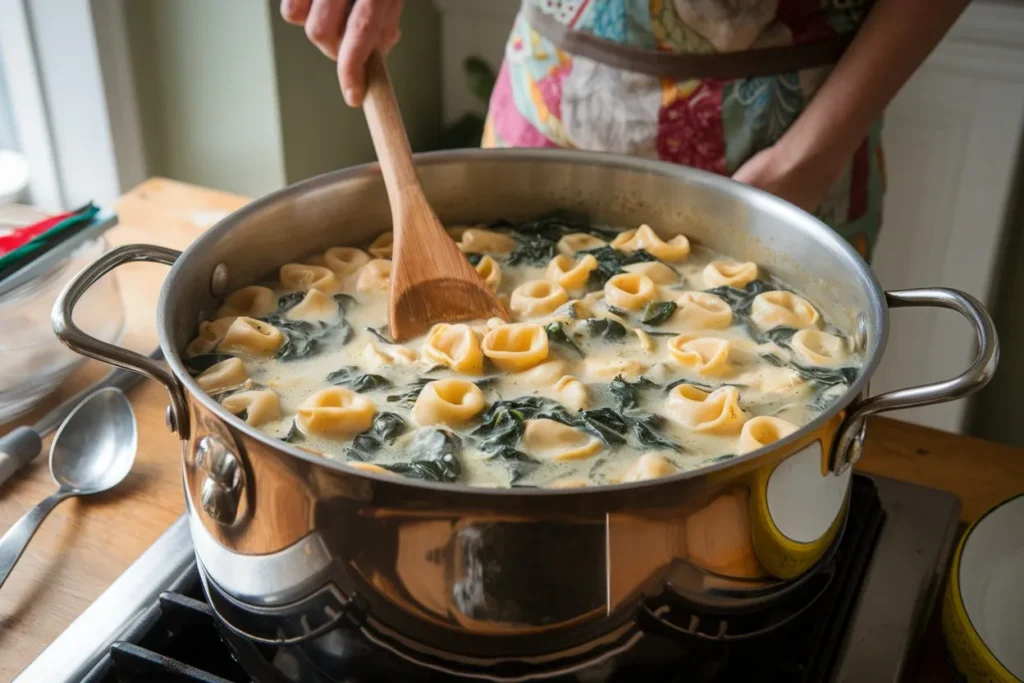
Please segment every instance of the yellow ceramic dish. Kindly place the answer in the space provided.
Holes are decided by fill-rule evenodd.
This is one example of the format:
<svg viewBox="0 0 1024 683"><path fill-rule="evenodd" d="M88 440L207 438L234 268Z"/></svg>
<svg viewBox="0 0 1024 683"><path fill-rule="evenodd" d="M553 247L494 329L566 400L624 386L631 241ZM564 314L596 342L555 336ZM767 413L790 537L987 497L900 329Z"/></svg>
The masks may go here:
<svg viewBox="0 0 1024 683"><path fill-rule="evenodd" d="M1024 679L1024 493L996 506L984 514L967 530L956 552L945 593L942 618L943 630L950 652L952 665L966 683L1022 683Z"/></svg>

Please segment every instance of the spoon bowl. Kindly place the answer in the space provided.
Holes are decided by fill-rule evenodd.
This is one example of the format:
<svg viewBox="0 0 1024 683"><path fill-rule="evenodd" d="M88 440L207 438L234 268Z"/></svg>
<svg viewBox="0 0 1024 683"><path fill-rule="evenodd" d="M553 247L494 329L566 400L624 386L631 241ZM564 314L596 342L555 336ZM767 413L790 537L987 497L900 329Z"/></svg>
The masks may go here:
<svg viewBox="0 0 1024 683"><path fill-rule="evenodd" d="M108 387L99 390L90 395L69 414L56 433L50 450L50 472L59 489L27 512L0 539L0 587L4 583L32 537L51 510L66 498L103 492L116 486L127 476L134 462L137 446L137 426L132 406L120 389Z"/></svg>
<svg viewBox="0 0 1024 683"><path fill-rule="evenodd" d="M83 495L102 492L119 484L131 470L137 449L137 425L131 405L126 396L117 388L106 388L93 393L70 413L55 435L50 448L50 474L61 489Z"/></svg>

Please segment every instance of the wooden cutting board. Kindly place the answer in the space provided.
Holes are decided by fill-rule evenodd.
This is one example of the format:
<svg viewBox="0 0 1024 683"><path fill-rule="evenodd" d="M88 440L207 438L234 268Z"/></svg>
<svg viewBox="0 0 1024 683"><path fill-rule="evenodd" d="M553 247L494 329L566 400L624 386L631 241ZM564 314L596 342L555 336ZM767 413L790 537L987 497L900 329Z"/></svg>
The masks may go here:
<svg viewBox="0 0 1024 683"><path fill-rule="evenodd" d="M153 382L144 382L130 393L140 429L137 464L126 482L111 494L62 503L46 520L0 593L0 681L9 681L78 616L133 561L184 511L181 483L179 442L166 429L163 418L167 400L164 390ZM963 520L971 521L992 504L1024 489L1024 451L885 419L872 420L866 454L859 465L861 470L951 491L963 498ZM128 193L115 205L121 224L108 233L110 244L151 243L182 249L223 215L246 204L245 198L162 179L151 179ZM154 323L157 298L167 267L152 264L129 264L116 271L126 309L125 346L146 354L157 345ZM44 455L0 489L0 534L53 489ZM948 683L938 634L932 633L912 680ZM51 406L101 377L109 368L90 360L47 405L15 424L31 424Z"/></svg>

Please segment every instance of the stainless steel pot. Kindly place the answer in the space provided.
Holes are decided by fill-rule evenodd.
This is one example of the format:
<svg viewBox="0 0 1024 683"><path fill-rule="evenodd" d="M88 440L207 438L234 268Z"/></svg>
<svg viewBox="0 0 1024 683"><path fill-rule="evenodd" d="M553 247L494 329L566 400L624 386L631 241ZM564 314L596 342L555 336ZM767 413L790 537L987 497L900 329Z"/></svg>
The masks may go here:
<svg viewBox="0 0 1024 683"><path fill-rule="evenodd" d="M995 327L980 303L965 293L942 288L883 293L868 267L842 239L815 218L769 195L714 175L660 162L562 150L471 150L418 156L417 164L428 197L444 223L526 218L559 208L584 212L597 222L626 226L649 223L665 234L681 233L720 252L759 263L812 297L839 326L854 332L867 357L863 372L844 398L808 426L768 448L703 469L649 482L576 490L476 489L370 474L309 454L251 428L201 391L183 367L181 351L227 292L261 278L281 264L331 246L363 243L389 227L388 203L376 165L335 172L292 186L245 206L202 235L185 253L139 244L115 249L86 269L65 289L54 310L54 329L65 344L84 355L136 370L162 383L169 393L168 423L183 439L183 470L192 534L212 604L232 631L254 641L326 647L335 628L356 628L374 642L421 663L506 680L548 676L569 658L593 660L630 645L649 628L733 638L727 623L710 629L692 614L736 613L802 590L826 562L845 519L851 467L859 456L867 415L961 398L985 385L995 368L998 354ZM866 388L885 348L890 307L939 306L964 314L978 336L978 356L970 367L954 379L869 397ZM170 368L83 334L71 320L76 301L99 278L124 262L153 261L171 265L156 312L161 345ZM497 675L495 667L516 660L515 675ZM689 610L685 624L673 617L683 605Z"/></svg>

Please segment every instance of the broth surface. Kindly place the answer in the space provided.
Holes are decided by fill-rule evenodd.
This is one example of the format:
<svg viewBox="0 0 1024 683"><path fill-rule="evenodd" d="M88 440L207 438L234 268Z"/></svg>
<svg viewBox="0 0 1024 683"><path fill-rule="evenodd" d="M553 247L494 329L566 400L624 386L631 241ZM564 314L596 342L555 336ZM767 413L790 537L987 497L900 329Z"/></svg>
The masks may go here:
<svg viewBox="0 0 1024 683"><path fill-rule="evenodd" d="M623 232L558 217L547 217L515 225L506 222L448 230L510 312L510 325L496 320L436 326L426 335L402 345L392 343L386 329L391 233L379 237L367 250L337 248L282 267L276 279L229 294L214 320L203 323L186 356L200 386L229 410L270 435L329 458L345 460L361 468L472 486L587 486L648 479L697 468L761 447L804 426L844 393L862 366L863 354L850 337L828 323L811 304L752 263L738 263L679 237L663 241L647 226Z"/></svg>

